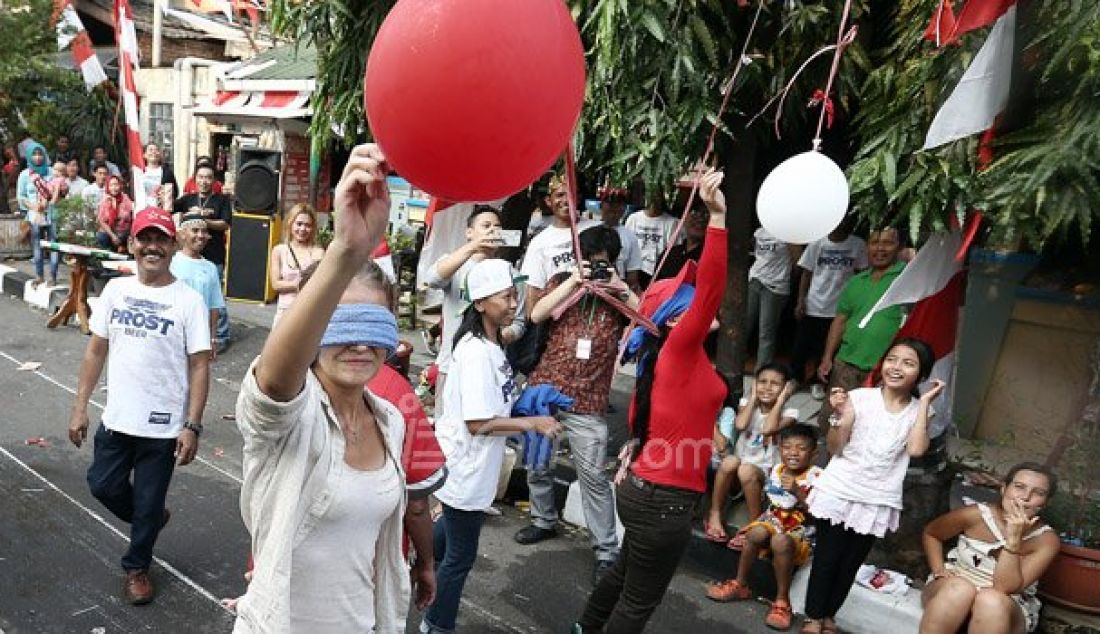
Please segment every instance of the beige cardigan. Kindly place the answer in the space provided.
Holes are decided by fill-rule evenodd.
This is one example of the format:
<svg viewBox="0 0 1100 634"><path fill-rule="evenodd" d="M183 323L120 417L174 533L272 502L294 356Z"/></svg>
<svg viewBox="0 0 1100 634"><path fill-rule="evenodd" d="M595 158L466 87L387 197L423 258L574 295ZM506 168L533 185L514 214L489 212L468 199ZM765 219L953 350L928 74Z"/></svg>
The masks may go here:
<svg viewBox="0 0 1100 634"><path fill-rule="evenodd" d="M238 426L244 438L244 482L241 492L241 510L244 523L251 536L255 568L248 590L238 604L234 633L273 633L290 631L290 578L293 547L301 543L328 509L334 493L333 465L344 455L344 437L331 412L330 400L311 369L302 392L288 403L276 402L261 392L254 375L254 360L242 384L236 408ZM410 594L410 577L401 546L406 498L403 494L399 507L386 519L377 539L375 567L375 601L376 633L404 633ZM399 470L403 490L405 477L400 464L404 439L404 419L395 407L365 391L375 412L391 458Z"/></svg>

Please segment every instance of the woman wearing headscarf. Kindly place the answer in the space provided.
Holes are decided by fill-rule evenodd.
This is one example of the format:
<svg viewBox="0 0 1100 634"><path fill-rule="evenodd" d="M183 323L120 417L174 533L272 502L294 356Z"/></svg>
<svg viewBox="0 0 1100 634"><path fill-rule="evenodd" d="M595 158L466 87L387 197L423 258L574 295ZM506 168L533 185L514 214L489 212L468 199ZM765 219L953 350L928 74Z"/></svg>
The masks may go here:
<svg viewBox="0 0 1100 634"><path fill-rule="evenodd" d="M725 225L726 202L720 188L724 174L711 170L700 181L700 195L709 210L709 223L697 273L691 263L675 278L654 283L643 296L640 311L658 326L658 336L636 327L629 339L625 356L637 361L638 380L629 415L632 439L620 454L622 461L617 481L617 509L625 531L619 559L595 587L573 632L604 632L611 634L642 631L663 597L691 535L691 522L695 506L706 489L706 471L711 458L713 425L727 392L726 384L709 363L703 344L713 325L726 284L727 239Z"/></svg>
<svg viewBox="0 0 1100 634"><path fill-rule="evenodd" d="M133 217L133 202L126 193L121 178L117 176L110 176L107 181L104 193L97 211L97 218L99 229L97 233L97 245L101 248L107 250L117 250L125 248Z"/></svg>
<svg viewBox="0 0 1100 634"><path fill-rule="evenodd" d="M371 255L384 234L390 217L385 160L377 146L365 145L354 148L333 196L336 224L334 241L297 299L300 309L286 312L271 331L260 354L243 379L235 416L244 439L241 509L244 523L250 534L255 567L247 593L238 601L234 632L374 632L385 634L404 632L410 591L409 569L402 553L402 523L406 501L406 479L401 463L404 441L404 420L398 409L364 388L397 345L397 325L393 313L373 302L373 288L357 279L377 277Z"/></svg>
<svg viewBox="0 0 1100 634"><path fill-rule="evenodd" d="M28 167L21 172L17 180L17 203L20 211L31 224L31 239L36 277L35 286L42 284L44 280L44 260L40 240L45 239L53 242L57 239L51 202L55 199L48 184L51 177L49 158L45 148L41 144L32 141L25 146L25 156ZM56 285L56 280L60 257L56 250L50 253L51 285Z"/></svg>

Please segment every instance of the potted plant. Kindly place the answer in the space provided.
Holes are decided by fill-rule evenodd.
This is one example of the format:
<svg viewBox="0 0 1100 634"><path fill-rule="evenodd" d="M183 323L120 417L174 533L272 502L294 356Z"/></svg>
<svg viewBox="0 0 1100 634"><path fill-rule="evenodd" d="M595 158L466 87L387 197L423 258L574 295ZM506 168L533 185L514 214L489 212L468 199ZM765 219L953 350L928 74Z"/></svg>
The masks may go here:
<svg viewBox="0 0 1100 634"><path fill-rule="evenodd" d="M1100 614L1100 483L1095 466L1095 450L1100 447L1100 341L1096 341L1090 357L1091 380L1060 434L1045 463L1061 477L1061 489L1044 512L1044 518L1059 534L1062 540L1061 552L1040 580L1039 593L1044 600L1063 607L1092 614Z"/></svg>
<svg viewBox="0 0 1100 634"><path fill-rule="evenodd" d="M86 246L95 246L96 220L95 213L86 200L78 196L70 196L59 200L55 206L54 221L56 225L58 240L62 242Z"/></svg>

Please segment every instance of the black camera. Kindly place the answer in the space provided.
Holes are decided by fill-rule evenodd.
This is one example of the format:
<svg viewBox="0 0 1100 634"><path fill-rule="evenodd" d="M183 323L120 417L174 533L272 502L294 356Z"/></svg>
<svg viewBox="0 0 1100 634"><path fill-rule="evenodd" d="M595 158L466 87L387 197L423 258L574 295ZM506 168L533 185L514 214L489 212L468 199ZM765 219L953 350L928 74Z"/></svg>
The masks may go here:
<svg viewBox="0 0 1100 634"><path fill-rule="evenodd" d="M611 265L607 262L603 261L596 261L592 263L592 268L591 279L597 281L610 281L612 277Z"/></svg>

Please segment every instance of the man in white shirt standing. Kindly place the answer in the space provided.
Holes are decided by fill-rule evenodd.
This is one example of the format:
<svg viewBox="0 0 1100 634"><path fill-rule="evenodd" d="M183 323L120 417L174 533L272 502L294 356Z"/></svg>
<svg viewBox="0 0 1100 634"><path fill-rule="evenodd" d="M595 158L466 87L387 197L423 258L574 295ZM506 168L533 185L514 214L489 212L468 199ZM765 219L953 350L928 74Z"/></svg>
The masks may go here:
<svg viewBox="0 0 1100 634"><path fill-rule="evenodd" d="M148 573L156 540L170 515L164 504L174 466L189 464L195 457L202 428L201 419L208 391L210 337L208 316L201 295L172 275L169 266L175 250L175 225L167 212L149 207L136 214L128 246L136 261L136 276L113 279L102 292L101 302L91 319L92 337L86 349L68 431L71 442L79 448L86 439L89 423L87 406L106 361L108 365L108 401L94 439L93 462L86 475L92 494L120 519L131 525L130 545L121 562L125 572L124 597L134 606L151 602L156 593Z"/></svg>
<svg viewBox="0 0 1100 634"><path fill-rule="evenodd" d="M441 258L427 270L424 282L430 287L442 290L444 294L442 306L442 332L440 345L436 360L438 375L436 382L436 418L441 417L444 404L444 386L450 370L454 345L453 339L462 320L462 313L469 304L466 294L466 276L476 263L488 258L493 258L502 244L501 233L502 227L500 214L494 207L478 204L467 219L465 235L467 242L461 247ZM501 344L506 346L522 336L525 329L524 311L518 310L512 323L501 332ZM522 306L524 297L520 296L519 301Z"/></svg>
<svg viewBox="0 0 1100 634"><path fill-rule="evenodd" d="M657 265L665 251L672 245L671 241L678 219L664 212L663 196L655 196L640 213L633 213L627 218L625 226L635 234L640 245L642 268L639 276L642 289L648 286L656 273Z"/></svg>
<svg viewBox="0 0 1100 634"><path fill-rule="evenodd" d="M639 277L642 270L642 263L640 246L638 238L632 230L621 224L622 218L626 204L626 195L620 191L613 191L607 195L605 199L601 201L601 220L605 226L613 228L619 236L621 249L615 263L616 272L632 291L639 295L642 291Z"/></svg>
<svg viewBox="0 0 1100 634"><path fill-rule="evenodd" d="M81 191L80 195L85 202L85 207L89 207L93 212L97 212L101 201L105 193L106 181L109 174L107 166L103 164L99 164L94 167L93 174L94 180Z"/></svg>
<svg viewBox="0 0 1100 634"><path fill-rule="evenodd" d="M753 236L755 259L749 271L749 284L747 300L745 329L746 345L754 331L758 333L758 342L756 358L756 369L771 362L774 358L778 329L783 310L790 293L790 277L794 262L798 260L801 247L787 244L777 239L762 227L756 230Z"/></svg>
<svg viewBox="0 0 1100 634"><path fill-rule="evenodd" d="M799 321L792 356L792 365L795 380L801 383L806 379L805 366L808 361L815 360L815 366L810 372L811 378L816 376L816 362L820 360L832 321L835 316L840 294L848 280L857 272L869 267L866 243L860 238L851 234L852 215L827 236L807 246L798 262L801 273L798 299L795 310L795 316ZM813 397L821 401L825 395L822 383L814 383L812 390Z"/></svg>
<svg viewBox="0 0 1100 634"><path fill-rule="evenodd" d="M553 212L553 219L550 226L545 228L529 242L521 268L521 274L526 276L527 295L524 313L528 315L543 294L551 278L558 273L573 270L575 263L566 183L560 176L554 176L550 181L547 203ZM582 221L578 220L578 233L591 226L598 225L596 221L590 220Z"/></svg>

